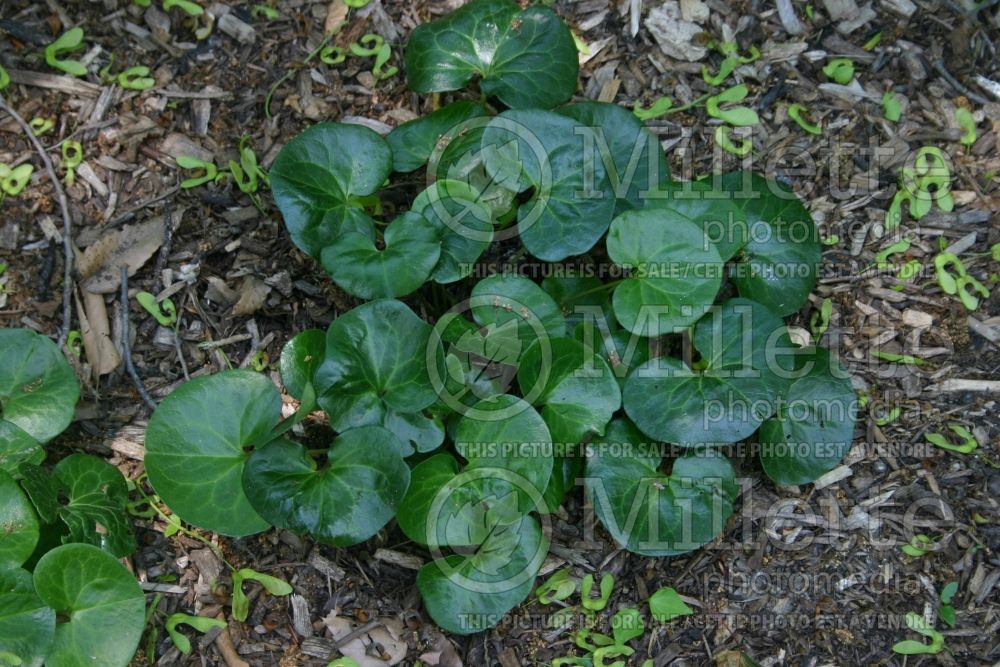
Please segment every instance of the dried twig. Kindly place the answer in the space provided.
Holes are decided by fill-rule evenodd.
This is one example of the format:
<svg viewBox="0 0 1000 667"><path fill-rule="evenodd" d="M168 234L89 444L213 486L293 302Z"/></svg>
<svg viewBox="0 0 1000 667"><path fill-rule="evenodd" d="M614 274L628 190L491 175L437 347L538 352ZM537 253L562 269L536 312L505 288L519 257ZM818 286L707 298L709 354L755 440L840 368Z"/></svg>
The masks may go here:
<svg viewBox="0 0 1000 667"><path fill-rule="evenodd" d="M29 125L14 109L9 106L4 98L0 95L0 109L12 117L20 126L42 160L57 196L61 211L63 220L64 281L62 302L63 308L63 317L58 338L58 344L61 349L66 341L70 330L72 313L71 308L72 286L73 250L71 238L72 219L65 193L57 176L53 165L48 155Z"/></svg>
<svg viewBox="0 0 1000 667"><path fill-rule="evenodd" d="M162 288L166 287L162 280L162 275L169 255L171 251L173 234L172 213L172 199L168 198L164 203L162 215L164 224L164 239L155 263L153 288L152 292L155 294L160 292Z"/></svg>
<svg viewBox="0 0 1000 667"><path fill-rule="evenodd" d="M150 409L155 410L157 405L145 388L135 369L132 357L130 342L130 331L128 285L128 267L124 265L120 268L121 283L120 290L120 300L121 312L123 357L126 365L126 369L136 389L140 396Z"/></svg>
<svg viewBox="0 0 1000 667"><path fill-rule="evenodd" d="M948 70L945 65L943 60L935 60L932 64L935 70L959 93L965 96L977 104L982 105L988 104L989 100L971 90L955 78Z"/></svg>

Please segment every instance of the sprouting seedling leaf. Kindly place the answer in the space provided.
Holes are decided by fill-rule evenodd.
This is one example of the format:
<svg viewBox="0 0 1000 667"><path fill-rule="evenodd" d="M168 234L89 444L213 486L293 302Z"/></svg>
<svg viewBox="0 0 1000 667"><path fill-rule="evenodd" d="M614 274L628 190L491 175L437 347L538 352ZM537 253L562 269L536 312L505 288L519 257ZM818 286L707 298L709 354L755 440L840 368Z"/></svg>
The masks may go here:
<svg viewBox="0 0 1000 667"><path fill-rule="evenodd" d="M73 60L61 60L59 56L82 49L84 45L83 41L84 35L82 28L76 27L66 32L45 48L45 59L48 65L71 75L81 77L87 75L87 68L80 62Z"/></svg>
<svg viewBox="0 0 1000 667"><path fill-rule="evenodd" d="M837 83L843 85L849 84L854 77L854 66L852 60L845 58L836 58L831 60L824 66L823 71L826 76Z"/></svg>
<svg viewBox="0 0 1000 667"><path fill-rule="evenodd" d="M262 18L269 21L278 19L280 15L279 11L270 5L264 4L255 4L251 10L251 15L255 18Z"/></svg>
<svg viewBox="0 0 1000 667"><path fill-rule="evenodd" d="M722 149L734 155L741 157L750 153L753 147L752 139L748 137L743 139L740 144L736 144L732 141L731 136L732 127L723 125L716 128L715 135L715 140Z"/></svg>
<svg viewBox="0 0 1000 667"><path fill-rule="evenodd" d="M641 636L645 632L645 627L640 612L634 608L626 608L619 611L613 616L611 622L615 643L619 645L625 645L628 641Z"/></svg>
<svg viewBox="0 0 1000 667"><path fill-rule="evenodd" d="M582 628L573 633L573 639L576 646L588 652L592 652L603 646L611 646L615 644L615 640L610 636L590 630L589 628Z"/></svg>
<svg viewBox="0 0 1000 667"><path fill-rule="evenodd" d="M0 90L5 89L10 83L10 78L9 74L5 68L0 64Z"/></svg>
<svg viewBox="0 0 1000 667"><path fill-rule="evenodd" d="M385 68L391 57L391 50L389 44L383 44L376 54L375 63L373 67L372 72L376 79L380 81L391 77L398 73L398 67L392 66Z"/></svg>
<svg viewBox="0 0 1000 667"><path fill-rule="evenodd" d="M190 16L199 16L204 14L204 8L195 2L188 0L163 0L163 11L169 11L173 8L176 7L182 10Z"/></svg>
<svg viewBox="0 0 1000 667"><path fill-rule="evenodd" d="M990 295L989 289L980 283L977 279L970 275L965 275L958 278L956 285L957 293L961 302L966 309L970 311L974 311L978 309L980 302L980 297L987 299Z"/></svg>
<svg viewBox="0 0 1000 667"><path fill-rule="evenodd" d="M29 122L32 132L36 137L41 136L52 130L54 128L55 124L52 119L43 117L36 117Z"/></svg>
<svg viewBox="0 0 1000 667"><path fill-rule="evenodd" d="M271 594L277 596L285 596L292 593L293 589L287 582L272 576L264 574L248 568L244 568L235 572L232 577L233 592L232 603L233 617L240 622L245 622L249 613L249 600L242 588L243 583L250 580L257 581Z"/></svg>
<svg viewBox="0 0 1000 667"><path fill-rule="evenodd" d="M363 8L369 4L372 0L344 0L345 5L351 8L358 9Z"/></svg>
<svg viewBox="0 0 1000 667"><path fill-rule="evenodd" d="M584 609L591 611L599 611L603 610L609 601L614 587L614 577L610 574L603 575L600 582L600 590L598 596L593 596L592 592L595 581L593 575L589 574L583 578L581 585L581 601Z"/></svg>
<svg viewBox="0 0 1000 667"><path fill-rule="evenodd" d="M829 327L830 321L832 314L832 300L829 298L825 298L822 303L820 310L812 314L810 320L810 326L814 338L818 338L826 332Z"/></svg>
<svg viewBox="0 0 1000 667"><path fill-rule="evenodd" d="M906 555L913 557L921 557L933 550L935 545L933 539L924 534L916 534L911 539L909 543L902 546L901 549Z"/></svg>
<svg viewBox="0 0 1000 667"><path fill-rule="evenodd" d="M902 411L900 406L895 406L888 413L881 417L876 418L876 424L879 426L885 426L895 421L900 415Z"/></svg>
<svg viewBox="0 0 1000 667"><path fill-rule="evenodd" d="M963 130L963 134L959 141L964 145L969 146L973 145L977 139L976 123L972 114L966 109L960 107L955 110L955 119L959 126Z"/></svg>
<svg viewBox="0 0 1000 667"><path fill-rule="evenodd" d="M341 657L328 663L326 667L360 667L359 663L353 659L348 657ZM345 0L345 5L349 2L356 3L359 1L366 5L371 0Z"/></svg>
<svg viewBox="0 0 1000 667"><path fill-rule="evenodd" d="M189 639L177 630L177 626L181 624L187 625L201 633L206 633L213 628L225 629L227 625L225 621L216 618L203 616L194 616L182 613L176 613L166 618L165 629L176 647L185 655L190 654L192 647Z"/></svg>
<svg viewBox="0 0 1000 667"><path fill-rule="evenodd" d="M368 57L377 55L379 51L385 43L384 38L377 34L369 33L364 35L356 42L350 44L350 50L354 55L362 57Z"/></svg>
<svg viewBox="0 0 1000 667"><path fill-rule="evenodd" d="M189 156L182 155L176 158L177 165L186 170L199 170L203 171L202 175L186 179L180 182L180 187L184 189L194 188L217 179L219 175L218 170L214 163L202 160Z"/></svg>
<svg viewBox="0 0 1000 667"><path fill-rule="evenodd" d="M885 223L885 227L887 231L891 231L899 227L902 221L902 204L905 202L911 202L912 209L912 200L908 193L901 189L895 194L886 214Z"/></svg>
<svg viewBox="0 0 1000 667"><path fill-rule="evenodd" d="M974 435L963 425L958 423L949 423L948 428L962 441L958 444L954 444L944 435L940 433L926 433L925 438L931 443L940 448L957 453L964 454L970 453L978 448L978 441Z"/></svg>
<svg viewBox="0 0 1000 667"><path fill-rule="evenodd" d="M958 292L958 280L967 274L964 264L959 257L952 253L942 252L937 255L934 261L936 277L939 285L946 294L953 295ZM949 271L950 266L953 270Z"/></svg>
<svg viewBox="0 0 1000 667"><path fill-rule="evenodd" d="M938 654L944 647L945 639L943 635L930 626L925 617L913 612L908 612L904 618L909 629L931 639L930 643L926 644L922 642L911 640L904 640L893 645L892 650L897 653L904 655L931 654Z"/></svg>
<svg viewBox="0 0 1000 667"><path fill-rule="evenodd" d="M803 117L802 113L808 113L807 109L804 105L798 104L793 104L788 107L788 115L804 130L812 134L818 135L822 134L822 128L818 125L811 124Z"/></svg>
<svg viewBox="0 0 1000 667"><path fill-rule="evenodd" d="M866 51L872 51L881 42L882 36L882 31L877 31L861 48Z"/></svg>
<svg viewBox="0 0 1000 667"><path fill-rule="evenodd" d="M155 84L155 80L149 76L151 70L146 66L135 66L129 68L118 74L117 79L118 85L125 89L136 90L146 90L152 88Z"/></svg>
<svg viewBox="0 0 1000 667"><path fill-rule="evenodd" d="M944 586L939 596L941 603L938 608L938 616L950 627L954 627L956 622L956 613L954 607L950 604L958 589L958 583L953 581Z"/></svg>
<svg viewBox="0 0 1000 667"><path fill-rule="evenodd" d="M638 100L633 107L633 112L636 117L644 121L655 119L664 115L670 111L673 106L673 102L671 98L663 96L658 98L649 106L645 108Z"/></svg>
<svg viewBox="0 0 1000 667"><path fill-rule="evenodd" d="M625 660L618 660L609 663L605 661L606 659L631 656L635 651L631 647L619 645L611 645L598 648L593 653L593 657L594 667L625 667Z"/></svg>
<svg viewBox="0 0 1000 667"><path fill-rule="evenodd" d="M155 318L160 325L167 327L172 327L177 321L177 313L176 308L171 299L167 298L161 302L157 302L155 295L148 292L143 291L136 294L136 300L147 312Z"/></svg>
<svg viewBox="0 0 1000 667"><path fill-rule="evenodd" d="M901 103L898 96L893 91L886 91L883 96L881 101L883 109L883 114L886 119L892 122L898 122L901 117Z"/></svg>
<svg viewBox="0 0 1000 667"><path fill-rule="evenodd" d="M739 84L708 98L705 103L707 114L735 126L751 126L759 123L759 117L755 111L748 107L738 106L727 109L721 109L720 104L740 102L748 96L748 88L743 84Z"/></svg>
<svg viewBox="0 0 1000 667"><path fill-rule="evenodd" d="M657 591L650 597L648 602L652 618L660 622L668 622L678 617L693 614L694 610L686 604L679 594L672 587L663 587Z"/></svg>
<svg viewBox="0 0 1000 667"><path fill-rule="evenodd" d="M897 274L897 279L901 282L893 287L896 291L901 291L905 285L901 284L904 283L919 275L923 266L920 260L912 259L901 267Z"/></svg>
<svg viewBox="0 0 1000 667"><path fill-rule="evenodd" d="M65 181L68 186L72 186L75 181L75 170L82 163L83 155L82 145L78 141L70 140L65 140L62 145L62 165L65 170Z"/></svg>
<svg viewBox="0 0 1000 667"><path fill-rule="evenodd" d="M728 56L720 63L719 70L715 75L711 75L706 65L702 65L702 76L705 82L713 86L720 86L740 64L740 59L735 56Z"/></svg>
<svg viewBox="0 0 1000 667"><path fill-rule="evenodd" d="M901 363L911 365L925 365L928 361L911 355L893 353L881 351L872 351L872 356L876 358L895 363Z"/></svg>
<svg viewBox="0 0 1000 667"><path fill-rule="evenodd" d="M535 594L538 598L539 602L546 605L551 603L556 600L565 600L577 591L577 580L571 577L571 572L568 567L555 573L544 582L535 590Z"/></svg>
<svg viewBox="0 0 1000 667"><path fill-rule="evenodd" d="M319 55L319 59L324 63L331 66L334 66L343 62L346 60L346 53L344 49L335 45L329 45L321 48Z"/></svg>
<svg viewBox="0 0 1000 667"><path fill-rule="evenodd" d="M26 163L11 169L7 165L0 163L0 201L4 195L17 196L27 186L35 168L30 164Z"/></svg>
<svg viewBox="0 0 1000 667"><path fill-rule="evenodd" d="M909 239L904 238L894 243L884 250L875 255L876 266L880 269L886 269L889 265L889 257L898 254L905 253L910 247L911 243Z"/></svg>

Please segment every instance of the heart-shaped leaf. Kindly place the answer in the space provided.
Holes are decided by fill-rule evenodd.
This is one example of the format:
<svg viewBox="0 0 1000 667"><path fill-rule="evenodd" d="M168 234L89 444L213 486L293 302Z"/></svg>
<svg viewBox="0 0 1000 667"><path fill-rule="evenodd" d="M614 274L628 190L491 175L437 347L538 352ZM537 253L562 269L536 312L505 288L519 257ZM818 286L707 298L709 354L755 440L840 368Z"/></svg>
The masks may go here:
<svg viewBox="0 0 1000 667"><path fill-rule="evenodd" d="M621 396L618 384L606 362L591 349L571 338L556 338L551 340L551 357L547 360L543 359L541 345L533 345L524 355L518 370L518 382L523 396L536 394L536 387L541 386L541 390L533 400L533 404L541 407L541 415L549 429L554 442L569 445L579 444L590 434L603 434L604 428L621 405Z"/></svg>
<svg viewBox="0 0 1000 667"><path fill-rule="evenodd" d="M524 350L536 340L565 335L566 325L558 306L537 284L526 278L515 275L496 275L481 280L473 287L471 298L472 314L477 323L483 326L495 325L500 327L509 322L517 322L518 337Z"/></svg>
<svg viewBox="0 0 1000 667"><path fill-rule="evenodd" d="M59 462L53 472L61 483L67 497L67 504L60 508L59 515L69 529L69 535L63 541L88 543L99 547L118 557L129 556L137 547L125 506L128 501L128 488L125 478L117 468L94 456L82 454L73 454Z"/></svg>
<svg viewBox="0 0 1000 667"><path fill-rule="evenodd" d="M804 304L816 284L821 248L817 229L810 215L792 190L779 182L746 172L733 172L722 177L723 186L733 197L733 203L745 214L748 231L748 240L733 271L733 279L741 295L768 306L780 316L792 314Z"/></svg>
<svg viewBox="0 0 1000 667"><path fill-rule="evenodd" d="M578 76L578 54L573 37L568 27L550 9L535 6L524 10L509 0L474 0L442 18L415 28L406 47L405 56L409 87L420 94L463 89L475 76L481 76L480 87L484 94L496 97L510 108L552 108L568 100L576 89Z"/></svg>
<svg viewBox="0 0 1000 667"><path fill-rule="evenodd" d="M437 495L459 472L459 463L451 454L439 453L421 462L412 469L410 483L407 493L400 505L396 518L401 529L408 538L422 545L429 545L431 540L427 532L428 515Z"/></svg>
<svg viewBox="0 0 1000 667"><path fill-rule="evenodd" d="M533 188L532 198L518 208L518 231L522 242L532 255L545 261L557 261L589 251L606 231L614 215L616 201L606 194L608 177L603 162L595 155L588 159L585 137L588 132L577 132L580 124L573 119L553 112L525 110L504 112L490 122L484 133L482 143L483 157L487 173L505 186L523 192Z"/></svg>
<svg viewBox="0 0 1000 667"><path fill-rule="evenodd" d="M484 106L465 100L451 103L429 114L403 124L393 130L386 139L392 150L393 162L393 170L397 172L412 172L424 165L434 151L441 136L450 133L470 119L487 116L488 112Z"/></svg>
<svg viewBox="0 0 1000 667"><path fill-rule="evenodd" d="M61 546L45 554L39 561L34 572L34 586L39 598L65 620L56 624L54 645L45 660L47 667L79 667L98 664L110 667L124 667L129 664L136 650L146 622L144 596L134 576L111 555L94 546L83 544L70 544Z"/></svg>
<svg viewBox="0 0 1000 667"><path fill-rule="evenodd" d="M666 211L669 216L685 218L698 224L702 227L706 240L715 246L722 260L727 262L746 245L748 238L747 213L736 204L731 193L706 181L669 182L661 186L661 196L645 199L646 208Z"/></svg>
<svg viewBox="0 0 1000 667"><path fill-rule="evenodd" d="M370 239L374 238L373 222L358 200L375 193L390 174L393 155L388 144L375 132L362 126L336 123L321 123L307 129L286 144L277 157L269 173L271 190L292 239L298 247L316 259L320 258L323 250L344 232L356 232Z"/></svg>
<svg viewBox="0 0 1000 667"><path fill-rule="evenodd" d="M281 378L287 392L295 398L302 398L307 385L312 384L314 373L322 362L325 350L326 338L326 332L319 329L311 329L300 332L285 345L281 354L279 366Z"/></svg>
<svg viewBox="0 0 1000 667"><path fill-rule="evenodd" d="M578 127L578 132L586 127L591 133L586 138L589 157L595 154L602 160L608 175L606 195L617 199L616 214L626 210L642 208L652 199L658 196L659 185L670 180L669 168L662 148L658 140L633 113L617 104L591 101L570 104L557 111L576 120L583 127Z"/></svg>
<svg viewBox="0 0 1000 667"><path fill-rule="evenodd" d="M21 464L26 463L39 464L45 459L45 451L40 443L19 427L11 422L4 420L0 415L0 470L15 474Z"/></svg>
<svg viewBox="0 0 1000 667"><path fill-rule="evenodd" d="M319 405L330 415L331 427L338 432L365 425L385 425L386 412L391 409L399 413L417 413L429 407L437 401L437 394L430 380L428 364L444 364L439 342L431 343L432 327L418 317L403 303L393 300L377 300L360 306L336 318L328 328L324 361L317 370L314 379Z"/></svg>
<svg viewBox="0 0 1000 667"><path fill-rule="evenodd" d="M659 472L661 460L658 444L650 443L633 425L619 418L609 424L605 437L591 444L586 466L585 488L598 517L616 541L632 552L649 556L668 556L690 551L710 541L721 532L732 512L738 489L732 466L725 457L713 450L700 450L676 459L669 475Z"/></svg>
<svg viewBox="0 0 1000 667"><path fill-rule="evenodd" d="M768 307L750 299L733 298L710 310L696 325L693 335L693 343L707 368L718 370L729 369L746 374L750 370L755 370L774 380L776 393L782 394L795 368L795 361L798 351L789 338L787 327L782 319Z"/></svg>
<svg viewBox="0 0 1000 667"><path fill-rule="evenodd" d="M463 181L436 181L412 202L412 210L422 215L436 230L441 243L440 257L431 275L433 281L445 284L457 281L471 273L474 265L493 239L492 211L480 202L480 195Z"/></svg>
<svg viewBox="0 0 1000 667"><path fill-rule="evenodd" d="M444 442L445 434L445 429L440 415L432 413L431 409L418 412L399 412L390 408L386 412L382 423L383 427L392 432L403 444L402 456L407 457L416 452L425 453L435 450Z"/></svg>
<svg viewBox="0 0 1000 667"><path fill-rule="evenodd" d="M411 211L405 213L388 225L383 236L384 249L380 250L369 235L355 232L344 232L322 251L322 264L337 285L350 294L362 299L389 298L409 294L421 286L429 277L440 257L441 247L438 230L420 214Z"/></svg>
<svg viewBox="0 0 1000 667"><path fill-rule="evenodd" d="M720 289L723 264L714 244L709 242L701 226L687 218L659 209L646 209L639 211L628 211L617 217L612 224L607 237L607 254L616 264L632 271L632 276L624 280L615 290L612 301L616 318L625 329L642 336L658 336L678 331L691 325L701 317Z"/></svg>
<svg viewBox="0 0 1000 667"><path fill-rule="evenodd" d="M16 481L7 473L0 469L0 573L6 568L18 567L27 561L33 553L39 537L39 522L31 503L22 491Z"/></svg>
<svg viewBox="0 0 1000 667"><path fill-rule="evenodd" d="M31 574L20 568L8 569L0 568L0 656L14 656L19 660L18 667L40 667L54 640L55 632L55 612L44 604L35 592ZM8 659L4 664L11 664Z"/></svg>
<svg viewBox="0 0 1000 667"><path fill-rule="evenodd" d="M575 487L583 469L583 458L577 453L568 452L561 454L557 453L554 460L553 471L548 484L543 495L545 506L549 512L556 512L562 504L567 493Z"/></svg>
<svg viewBox="0 0 1000 667"><path fill-rule="evenodd" d="M608 364L620 388L624 387L627 378L632 369L643 364L649 360L653 339L642 337L616 327L609 331L604 327L587 321L579 323L574 331L574 338L600 355Z"/></svg>
<svg viewBox="0 0 1000 667"><path fill-rule="evenodd" d="M557 304L566 321L568 329L572 331L583 321L605 323L610 326L616 323L610 301L610 290L598 277L588 276L549 276L543 280L541 287Z"/></svg>
<svg viewBox="0 0 1000 667"><path fill-rule="evenodd" d="M812 353L799 360L798 377L790 384L778 414L763 424L760 430L760 460L766 474L779 485L794 485L809 483L836 467L851 448L858 409L858 401L850 377L825 348L815 348Z"/></svg>
<svg viewBox="0 0 1000 667"><path fill-rule="evenodd" d="M30 463L22 463L18 470L21 480L21 486L31 501L43 524L50 524L56 521L61 506L59 499L62 493L62 485L58 478L40 466Z"/></svg>
<svg viewBox="0 0 1000 667"><path fill-rule="evenodd" d="M0 441L0 461L8 461L2 468L12 472L11 466L24 460L39 462L37 450L29 446L19 432L5 424L9 422L39 443L46 443L67 428L72 418L75 404L79 396L79 386L74 372L52 341L34 332L24 329L0 329L0 426L0 436L12 434L12 442Z"/></svg>
<svg viewBox="0 0 1000 667"><path fill-rule="evenodd" d="M314 536L321 541L340 547L360 543L378 532L395 514L410 482L410 471L399 453L404 444L388 430L373 425L344 431L331 445L324 464L320 467L303 446L283 439L277 440L251 454L244 473L244 486L256 510L274 525Z"/></svg>
<svg viewBox="0 0 1000 667"><path fill-rule="evenodd" d="M243 489L242 478L249 448L264 444L281 416L281 394L267 377L251 371L237 370L195 378L180 387L163 400L150 419L146 435L146 467L151 483L164 502L186 522L226 535L241 536L266 530L270 525L255 512Z"/></svg>

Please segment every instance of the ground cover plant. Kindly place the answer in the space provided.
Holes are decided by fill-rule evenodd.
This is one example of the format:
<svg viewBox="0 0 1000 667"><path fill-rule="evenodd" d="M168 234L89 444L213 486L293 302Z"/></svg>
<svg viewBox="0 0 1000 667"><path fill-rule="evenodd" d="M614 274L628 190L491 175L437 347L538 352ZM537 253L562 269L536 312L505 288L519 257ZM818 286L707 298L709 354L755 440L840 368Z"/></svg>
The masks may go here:
<svg viewBox="0 0 1000 667"><path fill-rule="evenodd" d="M568 103L577 85L577 56L571 31L548 9L494 0L477 0L413 31L405 53L408 82L417 93L454 93L452 101L382 137L363 125L317 123L284 146L267 177L291 239L361 304L336 318L326 331L304 330L286 344L279 366L285 390L302 403L295 416L281 421L281 393L267 377L246 370L193 379L165 399L151 418L146 438L146 470L159 498L184 521L226 535L250 535L277 525L341 547L363 542L395 518L406 537L428 548L432 558L416 577L425 607L439 625L457 634L485 630L528 596L548 550L546 517L581 485L607 531L627 549L655 557L687 552L715 539L732 513L739 492L727 445L756 441L761 468L778 485L807 484L835 467L851 446L856 407L850 379L827 349L793 345L782 318L801 310L815 284L821 245L812 219L789 187L745 171L692 182L671 181L660 144L632 112L615 105L596 102ZM541 284L512 271L480 276L478 261L490 248L503 248L523 262L563 269L578 261L598 269L585 275L554 271ZM295 433L317 408L327 413L330 433L318 444ZM381 194L387 185L410 192L408 210L394 211ZM418 292L429 294L438 312L416 311L401 299Z"/></svg>

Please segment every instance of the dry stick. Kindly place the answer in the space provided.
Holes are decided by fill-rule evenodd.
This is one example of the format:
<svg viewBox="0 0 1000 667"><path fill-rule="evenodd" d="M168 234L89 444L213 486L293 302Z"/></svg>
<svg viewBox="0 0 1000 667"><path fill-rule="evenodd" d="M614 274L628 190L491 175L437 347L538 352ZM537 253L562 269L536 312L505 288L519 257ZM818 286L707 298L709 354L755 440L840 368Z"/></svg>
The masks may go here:
<svg viewBox="0 0 1000 667"><path fill-rule="evenodd" d="M61 349L67 340L71 324L72 313L71 309L73 254L71 235L72 221L65 193L57 176L53 165L44 148L35 135L28 124L14 109L9 106L4 98L0 95L0 108L14 119L21 127L43 162L57 196L63 219L64 282L63 287L63 318L58 337L58 344Z"/></svg>
<svg viewBox="0 0 1000 667"><path fill-rule="evenodd" d="M164 239L155 264L154 273L154 286L153 293L157 294L167 286L163 283L162 276L169 255L171 251L173 232L172 217L172 199L168 198L164 203L162 215L164 226Z"/></svg>
<svg viewBox="0 0 1000 667"><path fill-rule="evenodd" d="M122 312L121 316L123 357L125 361L127 371L134 385L140 396L150 409L155 410L157 405L145 388L134 367L129 339L130 335L128 284L128 266L122 265L120 269L120 305Z"/></svg>

